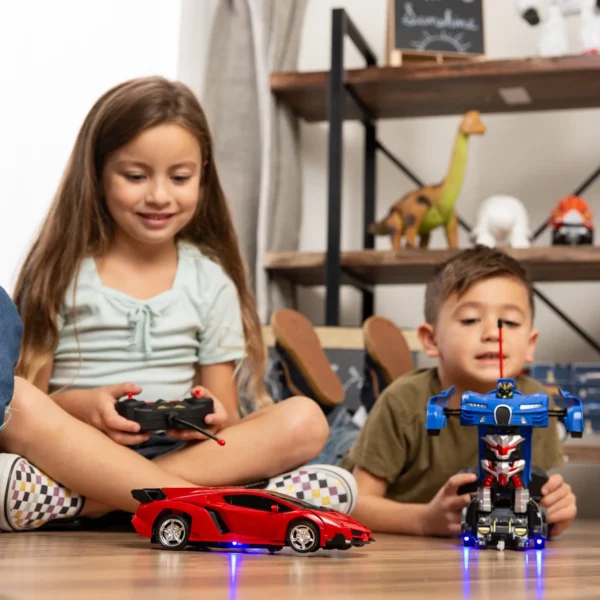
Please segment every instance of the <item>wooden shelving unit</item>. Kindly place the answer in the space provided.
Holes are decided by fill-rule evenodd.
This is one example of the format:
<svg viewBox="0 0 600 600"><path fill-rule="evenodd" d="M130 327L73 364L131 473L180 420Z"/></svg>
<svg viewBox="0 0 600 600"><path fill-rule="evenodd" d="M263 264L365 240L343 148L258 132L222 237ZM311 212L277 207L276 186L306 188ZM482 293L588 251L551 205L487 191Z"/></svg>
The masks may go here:
<svg viewBox="0 0 600 600"><path fill-rule="evenodd" d="M435 265L455 254L458 250L437 250L403 249L398 251L367 250L347 251L341 253L342 283L352 283L351 277L369 285L425 283L433 271ZM600 247L593 246L571 247L555 246L523 249L506 249L507 253L518 259L528 271L533 281L541 282L580 281L600 281ZM326 256L325 252L271 252L266 256L265 267L271 277L286 279L298 285L309 286L324 285Z"/></svg>
<svg viewBox="0 0 600 600"><path fill-rule="evenodd" d="M445 64L415 63L400 67L378 66L373 52L343 9L333 9L330 71L273 73L270 78L271 91L278 100L289 107L297 117L308 122L325 122L329 125L328 188L322 192L327 200L328 218L326 251L272 252L266 255L265 268L271 278L282 278L300 286L326 285L326 326L337 326L339 315L339 286L352 285L363 291L363 319L374 307L373 288L378 285L425 283L438 263L450 257L457 250L402 249L397 251L374 250L374 238L364 233L362 237L362 249L345 251L340 248L343 135L342 124L346 121L361 121L365 128L364 201L363 216L365 222L373 221L376 190L376 152L381 149L418 185L418 179L386 150L377 138L376 123L382 119L460 115L471 109L490 114L600 108L600 55L567 56L558 58L532 58L454 62ZM520 261L534 282L600 281L600 246L562 247L534 247L527 249L505 249ZM600 462L600 436L587 437L581 440L568 440L564 445L571 461ZM357 69L344 69L344 36L349 36L364 58L367 66ZM539 292L533 292L596 348L600 346ZM583 191L600 173L599 168L578 190Z"/></svg>
<svg viewBox="0 0 600 600"><path fill-rule="evenodd" d="M373 66L345 71L344 82L374 119L417 117L461 114L469 110L479 110L485 113L498 113L593 108L600 107L600 55L584 55L555 58L533 58L460 62L440 65L410 65L402 67L381 67ZM297 116L309 122L327 121L328 71L318 72L293 72L273 73L270 78L271 92L282 102L291 108ZM344 114L345 121L360 119L362 114L354 100L347 96Z"/></svg>
<svg viewBox="0 0 600 600"><path fill-rule="evenodd" d="M377 122L382 119L460 115L472 109L489 114L600 108L600 55L574 55L552 58L541 57L451 62L442 64L413 63L400 67L378 66L374 53L343 9L334 9L332 15L331 65L329 71L273 73L270 78L271 90L278 101L288 106L299 118L309 122L325 122L329 125L328 188L322 192L327 199L327 242L323 252L270 252L265 258L265 268L271 278L282 278L303 286L326 285L325 326L339 325L339 289L343 284L358 287L363 293L363 320L372 314L374 303L374 287L378 285L425 283L437 264L457 251L420 249L376 250L373 236L363 231L360 249L343 251L341 246L343 122L358 120L365 126L363 221L367 223L374 221L376 190L376 154L380 149L418 186L420 181L377 139ZM600 281L600 247L535 247L506 251L522 261L534 282ZM365 68L346 69L344 65L344 47L346 36L350 38L365 60ZM593 340L538 290L533 292L599 352L600 344ZM600 168L574 192L581 193L600 175ZM534 238L544 229L541 225Z"/></svg>
<svg viewBox="0 0 600 600"><path fill-rule="evenodd" d="M501 60L470 61L442 64L411 64L403 67L373 66L343 71L343 85L346 93L337 97L343 107L336 113L336 119L365 121L365 114L371 122L381 119L462 114L468 110L477 109L484 113L506 113L593 108L600 108L600 55L574 56L555 58L532 58ZM338 285L362 283L366 286L425 282L436 264L451 255L451 250L404 249L400 251L380 251L372 249L373 241L365 245L365 250L339 251L339 279L332 285L327 276L328 253L333 253L331 239L332 229L330 224L329 235L329 250L325 252L273 252L266 255L265 268L271 277L286 279L303 286L327 285L333 295ZM600 247L577 247L535 247L524 250L506 250L524 263L534 281L600 281ZM272 74L270 80L272 93L300 118L310 122L330 121L330 71L315 72L285 72ZM334 319L333 310L328 310L329 320ZM372 196L364 205L375 203Z"/></svg>

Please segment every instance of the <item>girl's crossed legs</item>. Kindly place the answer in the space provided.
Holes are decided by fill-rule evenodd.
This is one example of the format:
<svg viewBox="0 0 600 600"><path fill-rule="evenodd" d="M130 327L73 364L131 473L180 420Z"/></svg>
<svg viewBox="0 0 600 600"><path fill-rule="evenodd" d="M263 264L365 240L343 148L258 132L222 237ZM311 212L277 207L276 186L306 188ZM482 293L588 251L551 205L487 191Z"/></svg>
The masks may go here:
<svg viewBox="0 0 600 600"><path fill-rule="evenodd" d="M139 504L131 495L131 489L147 487L182 487L240 485L272 478L306 463L322 450L328 435L327 422L319 407L309 398L293 398L258 412L218 434L228 442L222 447L210 440L195 443L152 461L115 442L98 430L78 420L56 405L53 400L23 379L16 378L14 395L0 437L0 450L8 454L0 455L0 497L4 509L0 511L0 530L6 531L37 528L52 519L79 516L97 517L117 509L133 513ZM301 473L270 480L268 488L293 491L293 482L309 474ZM355 482L344 473L339 484L354 502ZM314 479L317 465L310 465L310 477Z"/></svg>

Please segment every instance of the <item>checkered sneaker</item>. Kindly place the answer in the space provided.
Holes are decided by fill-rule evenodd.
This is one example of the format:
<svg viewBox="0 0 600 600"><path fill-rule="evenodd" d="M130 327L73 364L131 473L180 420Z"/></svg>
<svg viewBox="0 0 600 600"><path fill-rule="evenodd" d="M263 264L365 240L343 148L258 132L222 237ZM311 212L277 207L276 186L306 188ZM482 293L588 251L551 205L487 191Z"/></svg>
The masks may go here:
<svg viewBox="0 0 600 600"><path fill-rule="evenodd" d="M83 505L84 499L78 495L53 480L23 458L13 454L0 454L0 494L4 495L0 509L0 531L6 532L35 529L54 519L72 518L79 514Z"/></svg>
<svg viewBox="0 0 600 600"><path fill-rule="evenodd" d="M318 506L324 506L347 514L351 513L355 506L358 493L355 479L350 472L339 467L328 465L307 465L296 470L271 479L267 485L266 489L279 492L305 501Z"/></svg>

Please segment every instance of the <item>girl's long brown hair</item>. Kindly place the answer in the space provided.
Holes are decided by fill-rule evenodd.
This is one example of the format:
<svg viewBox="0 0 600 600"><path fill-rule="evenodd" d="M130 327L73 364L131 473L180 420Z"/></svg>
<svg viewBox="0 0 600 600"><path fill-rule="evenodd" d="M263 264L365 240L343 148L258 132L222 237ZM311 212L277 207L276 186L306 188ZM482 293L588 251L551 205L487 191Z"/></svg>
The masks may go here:
<svg viewBox="0 0 600 600"><path fill-rule="evenodd" d="M158 77L133 79L116 86L100 97L88 114L80 130L63 176L48 214L37 239L28 253L17 279L14 295L24 326L21 354L16 373L32 381L55 350L58 342L57 314L69 285L78 272L81 261L86 255L99 256L107 250L114 234L115 224L107 209L102 190L102 170L108 155L130 141L145 129L164 123L176 123L186 128L199 140L203 165L199 203L195 216L178 237L195 245L205 254L220 264L235 284L239 295L245 338L245 352L249 383L249 395L259 406L269 402L264 383L266 356L259 319L227 203L219 179L214 160L212 141L206 117L194 94L185 85Z"/></svg>

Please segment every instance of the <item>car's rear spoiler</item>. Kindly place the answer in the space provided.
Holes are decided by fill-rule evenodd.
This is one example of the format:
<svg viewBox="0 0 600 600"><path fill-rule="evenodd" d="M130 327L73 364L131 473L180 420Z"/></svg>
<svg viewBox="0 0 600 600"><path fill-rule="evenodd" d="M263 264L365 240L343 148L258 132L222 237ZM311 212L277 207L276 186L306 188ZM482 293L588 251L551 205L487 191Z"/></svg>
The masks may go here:
<svg viewBox="0 0 600 600"><path fill-rule="evenodd" d="M160 488L144 488L142 489L134 489L131 493L134 499L138 501L143 504L168 498L164 491Z"/></svg>

